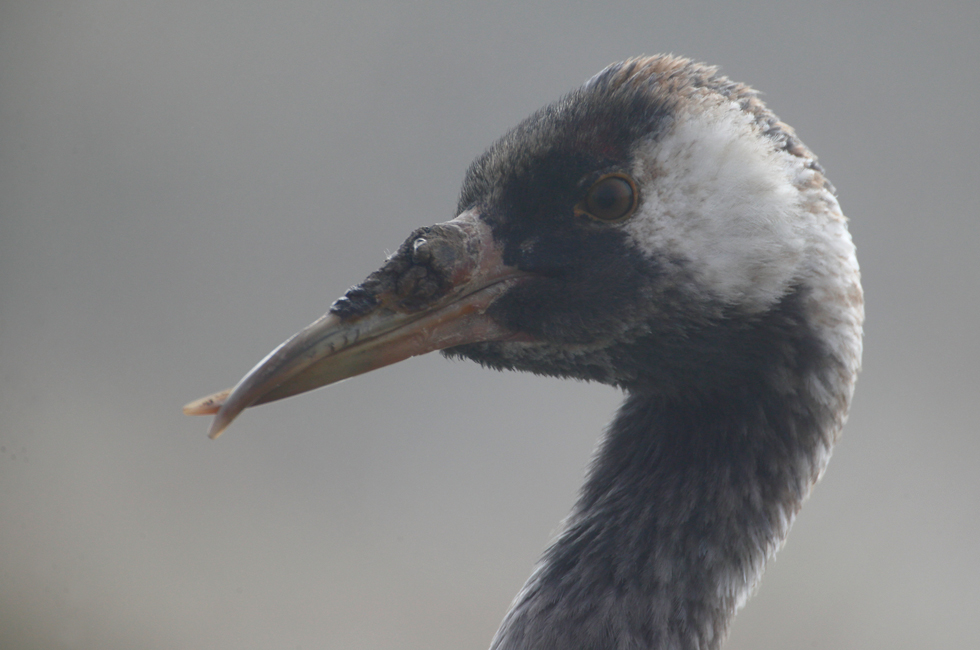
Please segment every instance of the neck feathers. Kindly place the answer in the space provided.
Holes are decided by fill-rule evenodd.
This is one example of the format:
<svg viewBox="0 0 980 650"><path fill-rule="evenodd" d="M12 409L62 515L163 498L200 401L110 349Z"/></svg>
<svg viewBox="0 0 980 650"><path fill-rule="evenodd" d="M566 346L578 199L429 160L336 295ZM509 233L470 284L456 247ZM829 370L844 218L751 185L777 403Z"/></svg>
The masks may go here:
<svg viewBox="0 0 980 650"><path fill-rule="evenodd" d="M838 382L845 361L818 344L788 346L777 340L769 366L756 372L747 372L740 383L705 390L693 388L685 398L637 388L630 393L600 445L583 492L564 529L522 591L494 640L493 650L568 650L581 648L718 649L737 610L745 602L768 560L782 544L794 517L825 466L845 415L853 382Z"/></svg>

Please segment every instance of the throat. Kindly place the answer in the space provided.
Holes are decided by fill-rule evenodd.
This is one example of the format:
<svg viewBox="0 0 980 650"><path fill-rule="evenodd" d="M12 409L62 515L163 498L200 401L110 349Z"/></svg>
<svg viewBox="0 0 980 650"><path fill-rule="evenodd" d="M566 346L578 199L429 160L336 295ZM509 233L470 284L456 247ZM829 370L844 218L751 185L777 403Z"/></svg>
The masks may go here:
<svg viewBox="0 0 980 650"><path fill-rule="evenodd" d="M730 623L786 535L794 517L826 463L836 431L835 418L815 400L783 395L759 385L746 384L723 395L705 396L681 404L653 394L630 393L601 442L581 496L558 539L547 552L502 625L492 647L496 650L570 650L582 648L709 649L720 647Z"/></svg>

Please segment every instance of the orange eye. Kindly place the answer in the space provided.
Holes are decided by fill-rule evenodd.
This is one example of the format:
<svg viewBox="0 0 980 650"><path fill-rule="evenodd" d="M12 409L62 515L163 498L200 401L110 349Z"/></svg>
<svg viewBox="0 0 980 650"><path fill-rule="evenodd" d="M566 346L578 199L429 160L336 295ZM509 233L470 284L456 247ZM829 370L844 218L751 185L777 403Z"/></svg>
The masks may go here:
<svg viewBox="0 0 980 650"><path fill-rule="evenodd" d="M583 202L577 207L579 211L600 221L613 222L624 219L634 212L638 203L638 193L634 181L627 175L620 173L606 175L597 180L589 189Z"/></svg>

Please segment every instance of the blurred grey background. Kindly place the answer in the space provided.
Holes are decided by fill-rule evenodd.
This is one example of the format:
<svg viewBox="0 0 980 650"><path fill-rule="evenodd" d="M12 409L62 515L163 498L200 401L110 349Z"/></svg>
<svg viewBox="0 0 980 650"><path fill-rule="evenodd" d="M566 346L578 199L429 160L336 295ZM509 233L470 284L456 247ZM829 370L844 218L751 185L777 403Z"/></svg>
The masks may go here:
<svg viewBox="0 0 980 650"><path fill-rule="evenodd" d="M729 76L762 89L766 101L818 153L836 187L859 249L867 296L866 356L849 425L828 471L755 596L736 620L727 649L980 648L980 436L977 431L980 352L980 191L980 3L954 2L503 3L99 1L35 2L0 3L0 648L247 648L447 649L487 647L499 621L574 499L595 440L621 398L609 387L490 372L432 354L298 398L248 411L217 443L204 437L208 421L181 415L184 402L232 384L272 347L322 313L339 294L377 267L414 227L451 218L464 167L505 129L614 61L642 53L673 52L720 65Z"/></svg>

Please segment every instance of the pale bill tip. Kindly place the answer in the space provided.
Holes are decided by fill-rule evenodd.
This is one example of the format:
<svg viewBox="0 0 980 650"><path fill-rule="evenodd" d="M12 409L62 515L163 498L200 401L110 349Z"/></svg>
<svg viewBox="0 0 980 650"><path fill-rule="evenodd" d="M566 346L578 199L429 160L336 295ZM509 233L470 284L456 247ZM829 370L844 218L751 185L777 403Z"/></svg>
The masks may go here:
<svg viewBox="0 0 980 650"><path fill-rule="evenodd" d="M183 413L186 415L217 415L209 428L208 437L215 440L227 427L231 421L227 416L223 417L218 415L221 408L231 393L233 389L226 389L210 395L190 402L183 407Z"/></svg>
<svg viewBox="0 0 980 650"><path fill-rule="evenodd" d="M230 423L231 422L224 422L219 425L219 418L216 417L209 429L208 435L209 439L214 440L220 436Z"/></svg>
<svg viewBox="0 0 980 650"><path fill-rule="evenodd" d="M232 389L226 389L204 397L194 400L184 405L182 410L185 415L193 415L197 416L206 415L213 415L217 413L232 391Z"/></svg>

